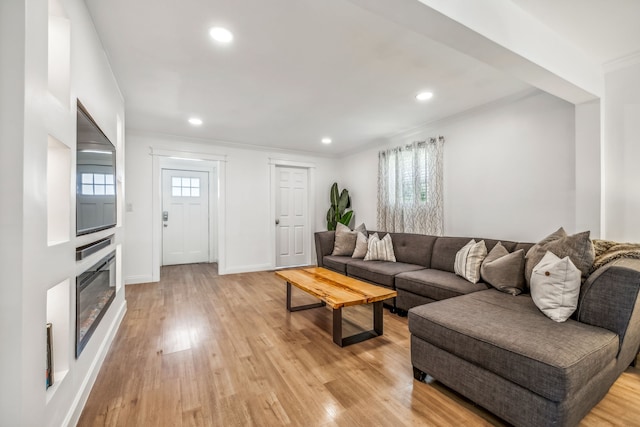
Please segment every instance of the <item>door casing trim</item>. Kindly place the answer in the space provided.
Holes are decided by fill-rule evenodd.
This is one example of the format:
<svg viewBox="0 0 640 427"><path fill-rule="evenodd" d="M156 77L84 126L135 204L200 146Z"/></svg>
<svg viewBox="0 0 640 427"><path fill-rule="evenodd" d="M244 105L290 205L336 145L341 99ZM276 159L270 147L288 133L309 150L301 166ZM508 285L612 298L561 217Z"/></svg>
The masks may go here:
<svg viewBox="0 0 640 427"><path fill-rule="evenodd" d="M152 176L152 282L160 281L160 270L162 255L162 169L171 169L205 171L209 172L209 221L210 227L209 240L210 245L209 258L211 263L217 254L218 274L225 274L226 270L225 243L225 196L226 156L215 155L207 153L186 152L152 148L150 153L153 159ZM212 250L214 233L217 237L216 251Z"/></svg>
<svg viewBox="0 0 640 427"><path fill-rule="evenodd" d="M267 225L270 231L270 255L271 269L282 268L277 266L276 261L276 229L275 225L276 215L276 175L277 167L289 167L307 169L307 186L308 238L308 248L307 252L306 265L310 265L312 259L315 259L315 246L314 242L315 216L315 171L316 165L312 163L270 158L269 160L270 174L270 212Z"/></svg>

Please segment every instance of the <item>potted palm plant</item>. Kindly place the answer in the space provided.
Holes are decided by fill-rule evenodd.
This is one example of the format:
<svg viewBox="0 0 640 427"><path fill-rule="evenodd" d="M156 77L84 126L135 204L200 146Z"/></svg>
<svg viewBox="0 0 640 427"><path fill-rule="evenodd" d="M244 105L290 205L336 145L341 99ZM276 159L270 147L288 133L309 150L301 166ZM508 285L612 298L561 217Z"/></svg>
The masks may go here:
<svg viewBox="0 0 640 427"><path fill-rule="evenodd" d="M341 223L348 226L353 216L353 210L347 210L351 206L349 193L348 190L344 189L340 193L339 191L337 183L333 183L330 192L331 205L327 213L327 229L330 231L336 229L337 223Z"/></svg>

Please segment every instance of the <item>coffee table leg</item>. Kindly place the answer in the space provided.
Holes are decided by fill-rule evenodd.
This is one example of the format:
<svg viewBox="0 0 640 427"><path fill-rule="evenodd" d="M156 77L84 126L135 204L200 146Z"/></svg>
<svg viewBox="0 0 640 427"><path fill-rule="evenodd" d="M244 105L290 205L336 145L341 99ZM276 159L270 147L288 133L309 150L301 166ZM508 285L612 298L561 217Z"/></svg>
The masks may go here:
<svg viewBox="0 0 640 427"><path fill-rule="evenodd" d="M379 336L383 335L383 301L373 302L373 322L374 330Z"/></svg>
<svg viewBox="0 0 640 427"><path fill-rule="evenodd" d="M291 312L315 308L322 307L326 305L324 301L317 303L310 304L298 306L291 306L292 287L291 283L287 281L286 286L286 306L288 311Z"/></svg>
<svg viewBox="0 0 640 427"><path fill-rule="evenodd" d="M373 302L373 330L362 332L343 338L342 333L342 307L333 310L333 339L334 343L342 347L361 342L368 339L383 335L383 302Z"/></svg>
<svg viewBox="0 0 640 427"><path fill-rule="evenodd" d="M334 343L341 347L345 346L344 345L342 337L342 307L333 310L333 339Z"/></svg>

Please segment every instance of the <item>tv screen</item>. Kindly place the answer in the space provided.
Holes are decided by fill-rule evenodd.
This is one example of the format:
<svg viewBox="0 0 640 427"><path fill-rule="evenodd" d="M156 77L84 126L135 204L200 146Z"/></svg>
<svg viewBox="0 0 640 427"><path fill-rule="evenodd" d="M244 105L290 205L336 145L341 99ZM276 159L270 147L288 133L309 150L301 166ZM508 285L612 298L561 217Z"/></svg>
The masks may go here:
<svg viewBox="0 0 640 427"><path fill-rule="evenodd" d="M116 171L115 167L116 157L116 151L114 146L100 129L78 100L77 119L77 159L76 192L76 230L77 236L116 226Z"/></svg>

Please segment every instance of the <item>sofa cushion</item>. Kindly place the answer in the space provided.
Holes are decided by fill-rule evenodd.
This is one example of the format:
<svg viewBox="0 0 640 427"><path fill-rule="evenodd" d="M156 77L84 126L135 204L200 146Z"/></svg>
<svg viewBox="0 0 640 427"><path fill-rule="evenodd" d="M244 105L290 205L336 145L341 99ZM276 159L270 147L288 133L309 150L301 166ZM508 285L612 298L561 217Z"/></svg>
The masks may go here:
<svg viewBox="0 0 640 427"><path fill-rule="evenodd" d="M530 248L534 246L534 243L530 243L520 242L516 244L513 250L510 250L510 252L513 252L522 249L526 256L526 254Z"/></svg>
<svg viewBox="0 0 640 427"><path fill-rule="evenodd" d="M431 259L430 268L451 272L455 272L454 267L456 253L472 239L468 237L438 237L434 244ZM476 237L475 241L484 240L487 250L490 251L498 242L498 240L490 239L477 239ZM508 241L501 241L504 247L510 252L515 249L516 243Z"/></svg>
<svg viewBox="0 0 640 427"><path fill-rule="evenodd" d="M437 236L413 234L409 233L390 233L393 242L394 252L396 257L396 261L411 264L416 264L425 267L430 267L433 246L438 238Z"/></svg>
<svg viewBox="0 0 640 427"><path fill-rule="evenodd" d="M347 275L381 285L391 288L395 288L394 283L394 278L397 274L409 271L422 270L424 267L417 265L404 263L383 261L368 261L353 259L347 265Z"/></svg>
<svg viewBox="0 0 640 427"><path fill-rule="evenodd" d="M324 256L323 261L323 266L330 269L345 275L347 275L346 265L351 262L356 260L348 256L339 256L327 255L329 256Z"/></svg>
<svg viewBox="0 0 640 427"><path fill-rule="evenodd" d="M403 290L434 300L440 300L488 289L487 285L483 283L472 283L461 277L453 273L432 269L424 269L415 271L402 273L397 275L395 281L396 289Z"/></svg>
<svg viewBox="0 0 640 427"><path fill-rule="evenodd" d="M619 345L618 336L611 331L570 320L563 323L553 322L540 312L528 295L513 296L492 289L412 308L409 312L409 331L415 336L478 366L488 370L552 401L560 402L579 390L599 372L609 365L614 364Z"/></svg>

